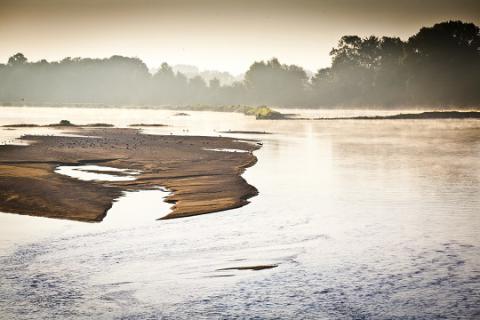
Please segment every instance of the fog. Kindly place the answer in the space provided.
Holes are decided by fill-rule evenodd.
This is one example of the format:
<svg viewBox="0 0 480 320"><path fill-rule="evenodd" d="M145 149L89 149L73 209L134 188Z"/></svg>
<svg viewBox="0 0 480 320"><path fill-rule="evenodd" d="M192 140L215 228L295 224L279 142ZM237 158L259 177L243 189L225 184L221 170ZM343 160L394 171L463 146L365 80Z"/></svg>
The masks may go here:
<svg viewBox="0 0 480 320"><path fill-rule="evenodd" d="M422 28L405 41L395 37L363 37L348 35L341 37L336 46L330 51L331 66L318 70L311 78L303 67L281 63L277 58L253 62L245 73L244 78L238 81L230 74L213 71L201 72L193 66L178 66L174 70L166 61L155 72L150 72L146 64L138 58L118 56L102 59L70 57L50 62L43 60L31 62L21 52L11 56L6 64L0 65L0 101L5 105L73 103L119 105L204 105L217 106L242 104L253 105L268 105L284 107L357 107L440 106L470 107L480 105L480 93L477 88L480 81L480 31L475 24L458 21L449 21Z"/></svg>
<svg viewBox="0 0 480 320"><path fill-rule="evenodd" d="M171 65L184 64L194 65L203 70L215 70L226 71L236 75L245 72L254 61L270 59L274 57L287 64L296 64L313 71L330 65L329 52L341 36L354 34L364 37L371 35L397 37L405 40L424 26L430 26L441 21L458 20L480 24L480 2L476 0L364 0L360 1L344 0L178 0L41 0L1 0L0 5L0 37L1 41L0 61L4 61L17 52L21 52L33 61L44 59L55 61L68 57L106 58L117 55L140 58L150 68L157 68L165 61Z"/></svg>

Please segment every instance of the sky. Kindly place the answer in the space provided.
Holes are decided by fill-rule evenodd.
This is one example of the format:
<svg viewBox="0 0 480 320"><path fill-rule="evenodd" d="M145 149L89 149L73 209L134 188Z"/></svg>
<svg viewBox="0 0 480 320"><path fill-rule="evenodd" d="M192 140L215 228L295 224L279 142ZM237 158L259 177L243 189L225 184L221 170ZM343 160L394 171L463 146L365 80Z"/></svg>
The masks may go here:
<svg viewBox="0 0 480 320"><path fill-rule="evenodd" d="M163 63L196 65L201 69L219 70L239 74L246 71L253 62L277 57L282 63L297 64L311 71L330 65L329 53L342 35L355 34L360 36L377 35L399 36L404 40L424 26L447 20L462 20L480 25L480 0L406 0L402 1L384 0L238 0L80 0L0 0L0 63L5 63L11 55L21 51L31 61L43 59L60 60L66 57L108 57L116 54L140 58L152 69Z"/></svg>

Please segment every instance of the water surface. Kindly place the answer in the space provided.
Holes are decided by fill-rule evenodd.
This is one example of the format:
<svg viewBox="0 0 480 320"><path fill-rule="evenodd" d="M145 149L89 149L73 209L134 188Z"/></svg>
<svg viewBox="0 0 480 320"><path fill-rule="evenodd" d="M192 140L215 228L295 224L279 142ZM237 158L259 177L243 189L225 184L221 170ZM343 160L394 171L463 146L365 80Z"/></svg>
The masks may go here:
<svg viewBox="0 0 480 320"><path fill-rule="evenodd" d="M132 193L118 199L102 224L90 224L6 214L0 215L0 318L36 319L53 318L145 318L188 319L217 318L396 319L473 319L480 316L480 121L472 120L318 121L258 121L240 114L203 112L189 112L190 117L175 117L171 111L26 108L5 108L0 123L53 123L65 118L76 123L105 122L123 126L137 122L165 123L170 127L146 128L147 133L218 135L262 140L263 147L255 152L259 162L245 172L244 178L260 192L247 206L234 210L182 219L155 221L167 212L169 205L162 201L166 193L159 190ZM277 268L259 271L217 269L275 263ZM273 132L266 136L217 133L230 130L252 130ZM1 130L0 139L12 139L14 131Z"/></svg>

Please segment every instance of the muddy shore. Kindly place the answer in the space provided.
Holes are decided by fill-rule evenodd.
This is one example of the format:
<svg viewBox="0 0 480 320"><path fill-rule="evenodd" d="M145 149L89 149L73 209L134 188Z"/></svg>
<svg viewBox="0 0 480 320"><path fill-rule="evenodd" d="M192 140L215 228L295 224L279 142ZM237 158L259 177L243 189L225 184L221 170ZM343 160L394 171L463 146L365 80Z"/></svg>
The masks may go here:
<svg viewBox="0 0 480 320"><path fill-rule="evenodd" d="M13 145L0 146L0 211L5 212L37 216L94 222L102 220L115 199L121 196L123 191L147 190L156 188L160 186L168 188L172 193L166 200L174 205L171 212L163 218L159 212L159 218L168 219L192 216L241 207L248 203L248 199L257 194L256 188L248 184L241 176L245 169L255 164L256 158L251 152L259 148L256 144L223 137L176 136L146 135L135 129L103 128L105 129L76 128L69 132L82 136L38 136L28 135L21 138L31 143L27 146ZM83 181L55 173L55 169L60 165L80 165L83 164L94 164L122 169L133 169L142 172L132 181ZM214 151L210 149L235 149L248 152L230 152Z"/></svg>

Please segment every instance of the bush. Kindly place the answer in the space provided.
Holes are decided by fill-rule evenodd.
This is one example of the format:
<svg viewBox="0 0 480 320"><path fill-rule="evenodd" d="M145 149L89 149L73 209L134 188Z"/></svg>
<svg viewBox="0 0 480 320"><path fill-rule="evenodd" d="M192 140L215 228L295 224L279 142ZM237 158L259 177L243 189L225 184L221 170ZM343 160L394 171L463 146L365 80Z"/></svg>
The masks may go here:
<svg viewBox="0 0 480 320"><path fill-rule="evenodd" d="M73 126L73 124L68 120L61 120L59 123L60 126Z"/></svg>

